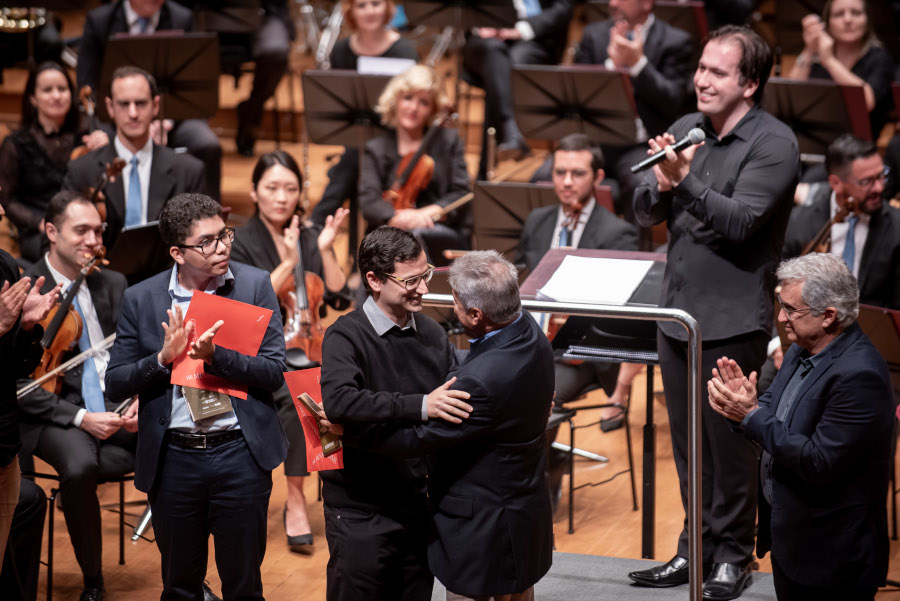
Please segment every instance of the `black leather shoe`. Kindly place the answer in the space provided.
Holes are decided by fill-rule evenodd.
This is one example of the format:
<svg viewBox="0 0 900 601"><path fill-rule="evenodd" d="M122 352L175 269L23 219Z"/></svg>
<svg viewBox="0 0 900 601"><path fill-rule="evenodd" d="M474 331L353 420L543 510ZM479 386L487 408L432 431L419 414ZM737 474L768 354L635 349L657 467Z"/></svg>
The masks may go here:
<svg viewBox="0 0 900 601"><path fill-rule="evenodd" d="M737 598L752 582L752 568L750 564L743 568L734 564L722 563L715 563L709 576L705 581L703 588L703 599L709 601L725 601Z"/></svg>
<svg viewBox="0 0 900 601"><path fill-rule="evenodd" d="M105 593L105 589L102 585L98 587L87 587L83 589L79 599L79 601L102 601Z"/></svg>
<svg viewBox="0 0 900 601"><path fill-rule="evenodd" d="M222 601L222 599L215 595L212 591L208 585L208 584L205 580L202 585L203 601Z"/></svg>
<svg viewBox="0 0 900 601"><path fill-rule="evenodd" d="M630 572L627 576L631 579L638 585L659 588L671 587L689 583L688 559L677 555L669 561L662 565L647 569Z"/></svg>
<svg viewBox="0 0 900 601"><path fill-rule="evenodd" d="M296 553L304 555L309 555L313 553L313 542L314 542L312 533L310 533L294 536L286 535L287 541L290 551ZM283 522L286 531L286 513L287 509L285 505L283 516Z"/></svg>
<svg viewBox="0 0 900 601"><path fill-rule="evenodd" d="M523 137L517 137L502 143L497 146L497 160L504 161L512 159L518 161L531 154L531 150Z"/></svg>

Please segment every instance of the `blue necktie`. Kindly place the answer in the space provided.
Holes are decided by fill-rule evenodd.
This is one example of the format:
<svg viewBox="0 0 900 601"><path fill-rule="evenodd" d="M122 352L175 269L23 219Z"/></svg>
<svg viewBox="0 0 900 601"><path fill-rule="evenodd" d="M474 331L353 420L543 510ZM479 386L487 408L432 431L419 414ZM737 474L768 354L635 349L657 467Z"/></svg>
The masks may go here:
<svg viewBox="0 0 900 601"><path fill-rule="evenodd" d="M848 220L848 231L842 255L843 259L849 268L851 272L853 272L855 259L855 227L859 219L857 215L851 215Z"/></svg>
<svg viewBox="0 0 900 601"><path fill-rule="evenodd" d="M532 17L539 15L542 11L539 0L523 0L526 15L526 19Z"/></svg>
<svg viewBox="0 0 900 601"><path fill-rule="evenodd" d="M570 233L566 226L562 225L560 230L559 241L559 246L560 248L569 246L569 241Z"/></svg>
<svg viewBox="0 0 900 601"><path fill-rule="evenodd" d="M138 16L137 21L139 27L140 33L146 33L150 24L151 20L146 17L142 17Z"/></svg>
<svg viewBox="0 0 900 601"><path fill-rule="evenodd" d="M128 195L126 201L126 206L125 227L140 225L142 218L142 201L141 184L138 169L138 160L135 155L131 160L131 168L129 182Z"/></svg>
<svg viewBox="0 0 900 601"><path fill-rule="evenodd" d="M83 364L82 387L82 397L84 401L86 409L90 412L103 412L106 410L104 400L104 395L100 385L99 376L93 356L86 358ZM73 304L76 310L81 317L82 321L82 332L79 341L79 347L81 352L85 352L91 348L87 322L85 314L78 302L76 297Z"/></svg>

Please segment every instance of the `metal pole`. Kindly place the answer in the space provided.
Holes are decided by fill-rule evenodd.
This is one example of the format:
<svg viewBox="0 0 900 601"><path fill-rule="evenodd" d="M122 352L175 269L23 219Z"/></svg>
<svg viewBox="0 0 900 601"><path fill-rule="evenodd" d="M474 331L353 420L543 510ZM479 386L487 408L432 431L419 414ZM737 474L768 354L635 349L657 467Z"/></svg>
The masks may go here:
<svg viewBox="0 0 900 601"><path fill-rule="evenodd" d="M527 311L595 317L606 317L648 321L664 321L680 323L686 330L688 335L689 420L688 425L688 509L687 513L689 540L689 601L702 601L702 560L701 465L702 458L701 445L701 405L700 384L701 334L698 322L684 310L644 307L600 305L532 300L522 300L522 308ZM425 305L453 307L453 297L449 295L425 294L423 301Z"/></svg>

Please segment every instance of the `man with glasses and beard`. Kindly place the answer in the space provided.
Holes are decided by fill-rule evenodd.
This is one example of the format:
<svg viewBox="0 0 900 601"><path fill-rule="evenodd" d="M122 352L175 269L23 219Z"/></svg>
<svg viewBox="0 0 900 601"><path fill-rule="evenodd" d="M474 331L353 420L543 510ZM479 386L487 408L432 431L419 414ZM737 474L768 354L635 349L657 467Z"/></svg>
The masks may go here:
<svg viewBox="0 0 900 601"><path fill-rule="evenodd" d="M847 133L830 144L826 152L826 165L829 187L821 186L806 205L796 208L791 215L785 239L784 254L786 258L800 255L805 247L839 210L847 208L849 212L844 219L831 225L827 237L831 239L827 251L842 257L858 280L861 303L898 310L900 306L900 211L883 201L888 172L873 142L858 139Z"/></svg>
<svg viewBox="0 0 900 601"><path fill-rule="evenodd" d="M429 524L424 461L420 459L396 460L353 445L355 440L384 428L415 424L438 418L459 424L473 408L465 402L467 392L449 389L455 380L444 381L457 362L444 328L420 312L435 267L427 263L424 249L412 234L396 227L382 226L365 236L357 256L360 273L371 296L351 313L342 316L325 332L321 380L324 410L329 421L344 426L344 469L322 472L326 536L330 554L327 570L327 601L355 601L361 599L430 600L434 581L426 560Z"/></svg>

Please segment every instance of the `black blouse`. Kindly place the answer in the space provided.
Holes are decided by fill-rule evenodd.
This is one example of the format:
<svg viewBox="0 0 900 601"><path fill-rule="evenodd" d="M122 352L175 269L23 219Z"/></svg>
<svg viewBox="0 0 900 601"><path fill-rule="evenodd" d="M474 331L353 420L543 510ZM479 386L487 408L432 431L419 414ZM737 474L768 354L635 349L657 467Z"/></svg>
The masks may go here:
<svg viewBox="0 0 900 601"><path fill-rule="evenodd" d="M350 37L339 40L332 50L330 60L332 69L357 70L357 65L359 56L352 50L350 43ZM380 57L389 58L404 58L418 61L418 54L412 43L401 37L384 52Z"/></svg>

